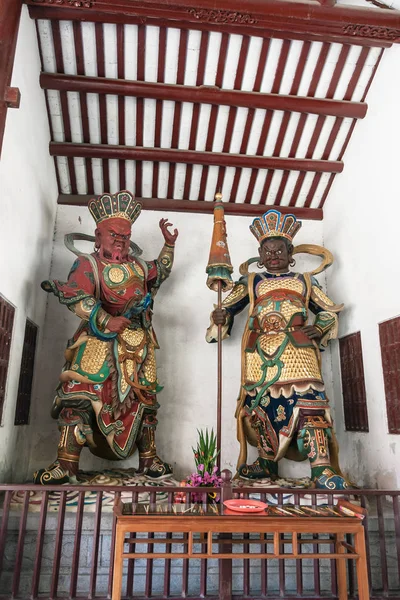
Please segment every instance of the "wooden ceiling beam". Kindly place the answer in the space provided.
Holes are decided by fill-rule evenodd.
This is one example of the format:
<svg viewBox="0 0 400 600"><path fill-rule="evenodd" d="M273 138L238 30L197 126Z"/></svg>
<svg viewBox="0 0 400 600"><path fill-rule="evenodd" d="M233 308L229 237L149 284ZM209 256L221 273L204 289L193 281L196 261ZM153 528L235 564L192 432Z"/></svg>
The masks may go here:
<svg viewBox="0 0 400 600"><path fill-rule="evenodd" d="M282 95L271 93L252 92L235 90L222 90L215 86L189 86L174 84L170 84L86 76L46 73L41 73L40 78L40 84L43 89L89 93L106 94L182 102L200 103L250 108L254 109L279 110L330 116L355 118L359 119L365 117L368 107L366 103L307 97L301 97L294 95Z"/></svg>
<svg viewBox="0 0 400 600"><path fill-rule="evenodd" d="M244 3L239 8L236 2L230 1L230 8L199 7L200 2L188 1L187 5L180 5L157 1L150 6L146 3L127 1L125 8L120 2L109 4L95 0L91 2L75 2L80 6L71 6L69 0L59 0L55 5L53 0L24 0L29 7L30 16L35 19L70 20L109 23L140 24L167 27L212 31L286 39L325 41L370 46L389 47L394 43L400 43L400 11L386 10L377 11L369 9L339 6L331 7L308 3L278 2L271 0L259 4L258 9L261 13L252 13ZM201 0L202 7L206 4L205 0Z"/></svg>
<svg viewBox="0 0 400 600"><path fill-rule="evenodd" d="M329 173L338 173L342 172L344 164L340 161L292 158L271 157L199 151L144 147L134 147L117 145L74 143L66 143L50 142L50 155L71 158L79 157L84 158L112 159L123 160L161 162L204 165L209 166L285 170L305 171Z"/></svg>
<svg viewBox="0 0 400 600"><path fill-rule="evenodd" d="M212 214L215 204L211 201L187 200L180 200L165 198L142 198L138 197L135 199L142 203L144 210L200 213ZM225 214L243 216L256 216L264 214L268 209L268 205L236 203L224 202ZM322 220L323 216L323 209L318 209L298 207L291 207L279 206L279 210L284 214L293 214L298 218L306 220ZM82 206L86 206L93 195L86 195L60 194L58 198L58 204L63 205Z"/></svg>

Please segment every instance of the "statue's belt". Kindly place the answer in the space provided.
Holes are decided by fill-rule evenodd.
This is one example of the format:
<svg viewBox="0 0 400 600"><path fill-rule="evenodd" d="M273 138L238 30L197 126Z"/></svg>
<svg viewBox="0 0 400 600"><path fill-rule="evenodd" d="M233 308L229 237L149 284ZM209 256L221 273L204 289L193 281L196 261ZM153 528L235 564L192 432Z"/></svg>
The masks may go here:
<svg viewBox="0 0 400 600"><path fill-rule="evenodd" d="M301 330L304 325L304 319L299 315L295 315L291 321L291 325L282 329L272 330L265 330L258 326L253 326L248 337L245 350L247 352L254 352L256 349L256 345L258 338L262 335L277 335L283 333L287 336L292 344L296 347L315 347L313 341Z"/></svg>

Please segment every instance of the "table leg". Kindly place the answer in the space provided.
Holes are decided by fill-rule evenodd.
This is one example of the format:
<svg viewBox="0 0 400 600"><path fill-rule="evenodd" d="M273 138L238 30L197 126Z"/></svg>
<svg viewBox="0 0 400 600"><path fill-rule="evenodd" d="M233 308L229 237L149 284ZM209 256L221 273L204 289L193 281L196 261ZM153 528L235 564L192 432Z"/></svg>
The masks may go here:
<svg viewBox="0 0 400 600"><path fill-rule="evenodd" d="M338 592L339 600L347 600L348 597L347 588L346 559L345 558L341 559L336 559L337 568L338 588ZM341 544L344 540L344 534L338 533L336 536L336 543L335 545L337 554L345 554L345 549Z"/></svg>
<svg viewBox="0 0 400 600"><path fill-rule="evenodd" d="M365 540L364 531L363 529L355 534L355 550L359 557L356 562L356 567L358 587L358 592L359 600L369 600L369 592L368 573Z"/></svg>
<svg viewBox="0 0 400 600"><path fill-rule="evenodd" d="M123 528L118 526L117 522L116 531L115 545L114 562L113 581L112 594L112 600L120 600L122 593L123 560L122 556L124 549L124 544L125 532Z"/></svg>

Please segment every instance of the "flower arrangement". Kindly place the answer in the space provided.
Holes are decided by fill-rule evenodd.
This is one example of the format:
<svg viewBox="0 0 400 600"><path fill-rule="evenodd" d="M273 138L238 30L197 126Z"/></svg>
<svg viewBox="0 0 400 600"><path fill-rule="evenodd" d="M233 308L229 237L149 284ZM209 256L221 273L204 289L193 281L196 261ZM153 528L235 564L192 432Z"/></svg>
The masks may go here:
<svg viewBox="0 0 400 600"><path fill-rule="evenodd" d="M196 487L221 487L222 480L219 474L219 470L216 465L216 461L220 451L216 449L216 437L212 429L210 433L206 428L205 433L201 430L197 430L199 437L196 449L192 447L196 466L196 471L189 476L186 481L186 485Z"/></svg>

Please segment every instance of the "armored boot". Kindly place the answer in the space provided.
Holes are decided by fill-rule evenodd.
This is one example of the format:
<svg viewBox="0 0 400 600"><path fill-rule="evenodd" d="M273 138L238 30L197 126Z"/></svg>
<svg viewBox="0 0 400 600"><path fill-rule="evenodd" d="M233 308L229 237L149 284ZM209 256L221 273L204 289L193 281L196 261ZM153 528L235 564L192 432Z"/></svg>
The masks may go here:
<svg viewBox="0 0 400 600"><path fill-rule="evenodd" d="M297 438L297 443L300 453L309 459L311 468L311 477L315 484L315 487L321 489L336 489L340 490L349 488L348 482L331 466L329 451L329 440L331 436L331 425L325 420L324 411L311 411L302 410L300 415L299 430Z"/></svg>
<svg viewBox="0 0 400 600"><path fill-rule="evenodd" d="M144 418L142 426L142 431L137 443L139 454L139 465L137 473L145 475L145 477L151 480L161 480L172 474L172 466L164 462L157 456L155 440L155 431L157 423L156 416L149 415Z"/></svg>
<svg viewBox="0 0 400 600"><path fill-rule="evenodd" d="M275 454L266 432L264 425L257 415L253 415L250 420L251 426L255 430L257 437L257 448L259 456L251 465L243 464L238 467L238 474L241 479L254 480L269 478L275 479L278 475L278 464L274 460Z"/></svg>
<svg viewBox="0 0 400 600"><path fill-rule="evenodd" d="M85 437L82 433L78 425L60 426L60 440L58 446L57 459L46 469L40 469L34 473L33 480L34 484L49 485L71 483L75 483L79 467L79 459L82 448L86 441Z"/></svg>

